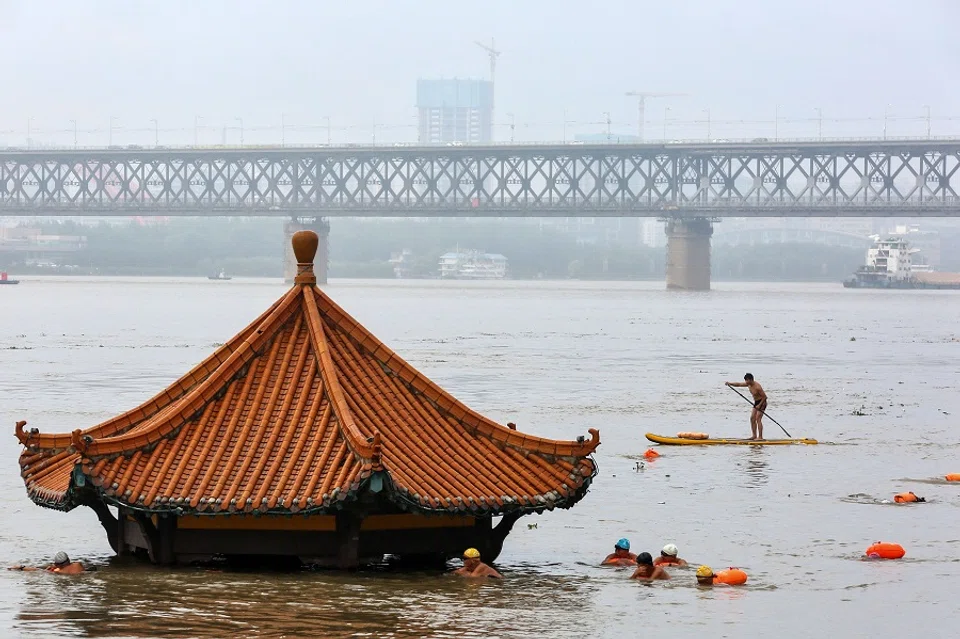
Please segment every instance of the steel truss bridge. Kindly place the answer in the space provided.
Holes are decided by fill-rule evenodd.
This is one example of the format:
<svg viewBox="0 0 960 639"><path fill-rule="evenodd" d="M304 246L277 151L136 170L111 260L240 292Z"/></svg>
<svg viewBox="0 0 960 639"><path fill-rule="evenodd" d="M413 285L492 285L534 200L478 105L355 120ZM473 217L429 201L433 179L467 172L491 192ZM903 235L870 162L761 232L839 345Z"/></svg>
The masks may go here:
<svg viewBox="0 0 960 639"><path fill-rule="evenodd" d="M590 145L568 144L491 146L246 148L0 150L0 215L19 216L120 215L329 216L460 216L483 217L530 216L659 216L675 218L705 218L739 216L960 216L960 140L924 140L695 144Z"/></svg>

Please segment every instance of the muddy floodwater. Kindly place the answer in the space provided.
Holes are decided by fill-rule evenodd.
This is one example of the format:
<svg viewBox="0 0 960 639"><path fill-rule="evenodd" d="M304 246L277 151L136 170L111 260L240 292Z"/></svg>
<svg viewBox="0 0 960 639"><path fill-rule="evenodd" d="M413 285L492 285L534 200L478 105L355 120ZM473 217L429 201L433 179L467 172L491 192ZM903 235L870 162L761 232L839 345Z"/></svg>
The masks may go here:
<svg viewBox="0 0 960 639"><path fill-rule="evenodd" d="M326 572L263 574L156 568L114 560L93 511L54 512L31 504L19 476L14 421L24 419L44 432L68 432L93 425L139 404L177 378L254 318L286 290L283 284L262 280L24 278L19 286L0 289L0 564L42 563L60 549L98 569L78 577L0 571L0 637L439 637L472 636L511 637L956 637L960 626L960 486L934 480L960 468L960 291L847 291L838 284L717 284L710 293L670 293L660 283L335 281L324 290L412 364L473 408L500 422L515 421L521 431L565 439L600 429L599 473L590 492L574 509L521 518L497 563L503 582L470 583L447 574L368 571L348 575ZM713 436L749 437L748 404L722 384L750 371L770 396L768 411L795 437L818 438L820 446L665 448L655 461L642 461L646 432L704 431ZM635 553L675 543L691 568L671 570L672 580L650 586L628 581L628 572L597 566L619 537L629 537ZM718 569L737 565L750 575L746 587L699 589L693 573L700 562ZM861 561L863 550L877 540L901 543L908 553L901 561ZM905 489L925 497L928 503L903 505L883 503ZM766 422L766 437L783 435L775 424Z"/></svg>

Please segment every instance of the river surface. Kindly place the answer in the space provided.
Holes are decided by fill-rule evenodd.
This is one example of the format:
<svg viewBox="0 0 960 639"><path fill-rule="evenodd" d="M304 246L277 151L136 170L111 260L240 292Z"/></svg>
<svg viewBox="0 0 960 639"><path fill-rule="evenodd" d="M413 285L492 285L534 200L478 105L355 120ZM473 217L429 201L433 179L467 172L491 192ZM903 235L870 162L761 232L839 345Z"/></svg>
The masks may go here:
<svg viewBox="0 0 960 639"><path fill-rule="evenodd" d="M0 571L0 637L441 637L468 636L514 637L806 637L957 636L960 619L960 485L918 481L960 471L957 418L960 413L960 291L849 291L839 285L717 283L711 293L667 293L661 283L335 281L325 289L340 304L414 365L476 410L528 432L566 439L600 428L599 473L589 494L573 509L520 519L498 562L504 581L473 584L446 574L385 572L262 574L160 569L112 560L105 535L89 508L61 514L30 503L18 471L14 422L22 418L45 433L85 428L135 406L170 383L253 319L287 289L277 282L258 280L26 278L19 287L0 287L0 564L43 563L59 549L99 569L77 577ZM641 464L646 432L706 431L713 436L749 436L748 404L722 384L753 372L770 395L769 411L792 435L818 438L822 446L662 448L661 458ZM624 535L637 553L676 543L692 568L672 570L673 580L648 586L629 581L627 571L596 566ZM742 567L750 576L746 587L696 588L693 572L698 563ZM863 550L876 540L899 542L908 552L902 561L861 561ZM905 489L927 498L926 505L890 505L877 503ZM768 420L766 437L782 433Z"/></svg>

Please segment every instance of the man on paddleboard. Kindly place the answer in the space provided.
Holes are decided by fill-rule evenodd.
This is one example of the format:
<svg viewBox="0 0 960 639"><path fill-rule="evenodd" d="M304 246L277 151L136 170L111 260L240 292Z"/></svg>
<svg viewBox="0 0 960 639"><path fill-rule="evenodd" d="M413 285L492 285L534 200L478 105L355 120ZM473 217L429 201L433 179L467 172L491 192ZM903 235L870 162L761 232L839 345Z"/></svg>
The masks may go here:
<svg viewBox="0 0 960 639"><path fill-rule="evenodd" d="M762 417L767 407L767 395L759 383L754 380L754 376L750 373L744 374L744 382L725 382L726 385L732 387L746 387L750 392L753 398L754 403L750 419L752 436L751 440L763 440L763 432Z"/></svg>

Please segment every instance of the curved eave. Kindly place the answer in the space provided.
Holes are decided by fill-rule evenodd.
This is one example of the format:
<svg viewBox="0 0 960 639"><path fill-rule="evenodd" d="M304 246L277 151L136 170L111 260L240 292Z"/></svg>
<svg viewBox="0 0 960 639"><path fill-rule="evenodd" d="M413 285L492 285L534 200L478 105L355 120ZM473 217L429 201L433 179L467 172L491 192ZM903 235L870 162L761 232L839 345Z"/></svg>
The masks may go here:
<svg viewBox="0 0 960 639"><path fill-rule="evenodd" d="M74 481L77 475L83 475L83 490L95 495L105 503L145 514L167 514L217 517L232 516L301 516L333 514L355 501L363 494L370 492L371 473L352 483L347 490L336 488L319 503L308 502L294 507L283 505L271 508L211 508L206 503L200 508L192 508L186 499L163 501L149 507L141 503L131 503L97 485L97 479L79 471L72 474L68 489L63 494L47 496L40 491L27 492L37 505L66 512L80 505L79 488ZM581 460L590 463L591 472L582 476L579 482L560 493L561 487L545 494L526 496L501 496L498 503L493 500L453 499L443 503L437 503L409 492L393 482L387 471L383 471L383 493L386 499L405 511L425 515L463 515L480 517L497 516L513 513L527 514L540 513L556 509L569 509L581 500L589 490L598 469L592 458Z"/></svg>
<svg viewBox="0 0 960 639"><path fill-rule="evenodd" d="M286 299L287 295L279 299L231 340L218 348L209 356L170 386L142 404L115 417L84 430L79 429L69 433L41 433L35 429L25 430L26 421L18 421L14 432L22 445L34 450L47 450L56 451L70 448L76 442L88 437L97 440L114 437L139 424L154 418L170 405L180 400L187 395L225 363L236 350L249 339Z"/></svg>

